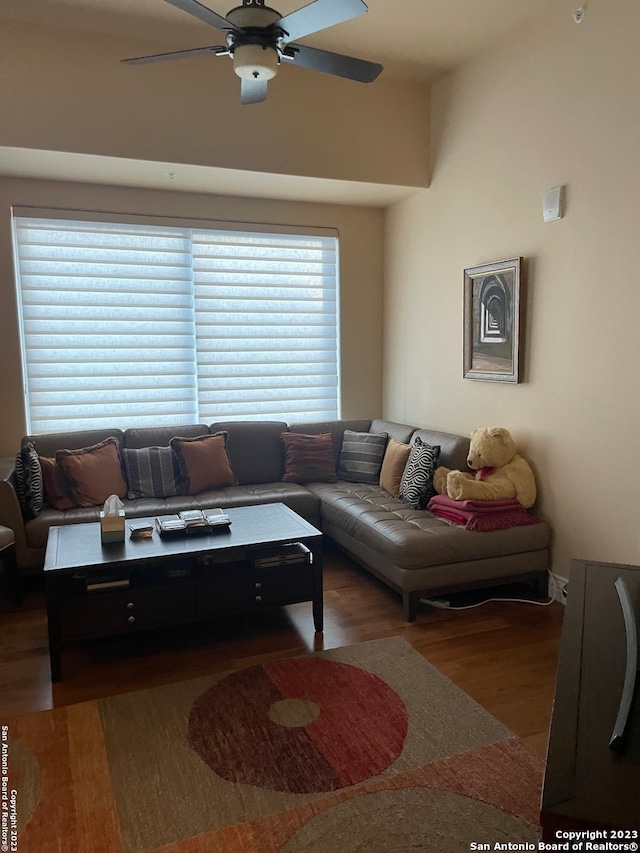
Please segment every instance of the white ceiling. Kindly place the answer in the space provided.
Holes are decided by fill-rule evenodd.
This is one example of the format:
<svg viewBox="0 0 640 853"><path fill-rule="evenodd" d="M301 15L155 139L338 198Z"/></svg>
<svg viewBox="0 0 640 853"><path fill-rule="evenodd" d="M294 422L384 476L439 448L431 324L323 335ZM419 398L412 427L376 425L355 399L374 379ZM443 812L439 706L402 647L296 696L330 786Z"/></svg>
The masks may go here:
<svg viewBox="0 0 640 853"><path fill-rule="evenodd" d="M364 15L301 40L310 45L381 62L387 74L407 75L432 80L484 49L499 37L541 10L551 0L367 0L369 11ZM162 49L180 49L223 43L220 32L161 0L1 0L0 19L15 19L48 25L115 34L162 43ZM200 0L218 14L226 15L232 5L240 5L240 0ZM283 16L306 4L304 0L270 0Z"/></svg>
<svg viewBox="0 0 640 853"><path fill-rule="evenodd" d="M310 45L383 63L385 75L431 82L475 55L489 48L492 43L542 10L551 0L367 0L368 14L299 40ZM140 38L149 42L149 53L183 49L223 43L223 34L162 0L0 0L0 29L3 18L114 35L136 40L134 55L138 55ZM242 193L247 184L246 175L229 170L142 163L110 157L91 157L63 152L0 148L0 174L38 178L54 177L59 180L84 181L188 191ZM417 190L413 188L371 185L258 175L251 182L252 196L385 206ZM305 0L268 0L283 16L305 5ZM239 5L242 0L200 0L219 15L226 15L232 5ZM176 180L167 184L167 174L175 172Z"/></svg>

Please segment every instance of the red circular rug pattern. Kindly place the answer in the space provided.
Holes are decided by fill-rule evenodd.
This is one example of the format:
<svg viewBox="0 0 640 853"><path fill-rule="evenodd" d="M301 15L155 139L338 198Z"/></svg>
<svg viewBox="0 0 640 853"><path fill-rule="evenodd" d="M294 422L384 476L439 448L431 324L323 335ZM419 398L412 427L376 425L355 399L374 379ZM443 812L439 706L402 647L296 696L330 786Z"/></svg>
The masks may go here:
<svg viewBox="0 0 640 853"><path fill-rule="evenodd" d="M194 750L217 775L229 781L290 793L316 793L335 790L355 784L381 773L400 755L408 729L408 719L404 702L388 684L372 673L345 663L310 657L278 661L232 673L202 694L194 703L189 716L188 741ZM277 722L280 713L273 710L288 704L293 716L285 723ZM296 709L304 709L299 726L295 721Z"/></svg>

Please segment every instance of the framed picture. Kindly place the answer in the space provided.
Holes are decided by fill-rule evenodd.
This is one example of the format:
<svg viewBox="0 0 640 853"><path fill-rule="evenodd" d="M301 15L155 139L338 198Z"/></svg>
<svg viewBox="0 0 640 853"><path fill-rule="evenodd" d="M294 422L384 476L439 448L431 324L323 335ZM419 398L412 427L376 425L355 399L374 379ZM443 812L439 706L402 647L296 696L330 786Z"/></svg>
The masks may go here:
<svg viewBox="0 0 640 853"><path fill-rule="evenodd" d="M520 286L522 257L511 259L470 268L464 270L464 346L463 351L464 365L463 378L494 381L519 382L520 370L519 346L520 342Z"/></svg>

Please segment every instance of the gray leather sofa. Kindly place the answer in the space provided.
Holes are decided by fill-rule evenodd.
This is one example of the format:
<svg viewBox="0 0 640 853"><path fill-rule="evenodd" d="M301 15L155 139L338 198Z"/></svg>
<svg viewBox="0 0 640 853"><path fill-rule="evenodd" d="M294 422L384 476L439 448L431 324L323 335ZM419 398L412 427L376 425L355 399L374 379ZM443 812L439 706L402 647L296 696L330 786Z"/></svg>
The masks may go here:
<svg viewBox="0 0 640 853"><path fill-rule="evenodd" d="M414 621L420 599L456 589L488 586L516 578L534 582L545 589L549 558L550 530L546 522L483 533L469 531L436 517L426 510L413 510L379 486L345 481L301 485L282 481L284 462L283 432L332 433L337 464L345 429L386 434L400 442L413 443L416 438L441 447L440 465L465 470L469 441L464 437L381 420L358 420L308 423L254 422L227 422L192 426L96 430L28 436L22 442L32 442L40 456L54 456L58 449L79 449L115 435L123 449L167 445L174 436L192 437L225 430L229 433L227 449L238 484L189 496L125 500L126 517L156 516L191 508L228 507L281 501L320 529L365 568L402 595L406 620ZM45 506L36 518L24 522L15 489L14 459L3 459L0 464L0 524L14 530L17 565L22 572L33 573L42 569L49 526L98 520L100 507L78 508L62 511Z"/></svg>

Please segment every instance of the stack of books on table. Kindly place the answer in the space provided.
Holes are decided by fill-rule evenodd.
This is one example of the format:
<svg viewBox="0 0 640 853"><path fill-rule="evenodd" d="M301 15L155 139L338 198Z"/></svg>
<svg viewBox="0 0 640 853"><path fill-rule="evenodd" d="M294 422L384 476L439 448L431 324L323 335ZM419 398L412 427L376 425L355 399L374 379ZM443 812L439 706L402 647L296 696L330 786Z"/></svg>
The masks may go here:
<svg viewBox="0 0 640 853"><path fill-rule="evenodd" d="M205 509L203 510L189 510L172 515L160 516L156 518L156 527L160 535L210 533L215 531L228 529L231 524L231 518L221 509Z"/></svg>
<svg viewBox="0 0 640 853"><path fill-rule="evenodd" d="M256 550L253 554L253 564L255 569L262 569L277 566L283 566L299 564L310 564L312 556L310 549L301 543L291 543L293 544L279 546L269 549L262 549Z"/></svg>

